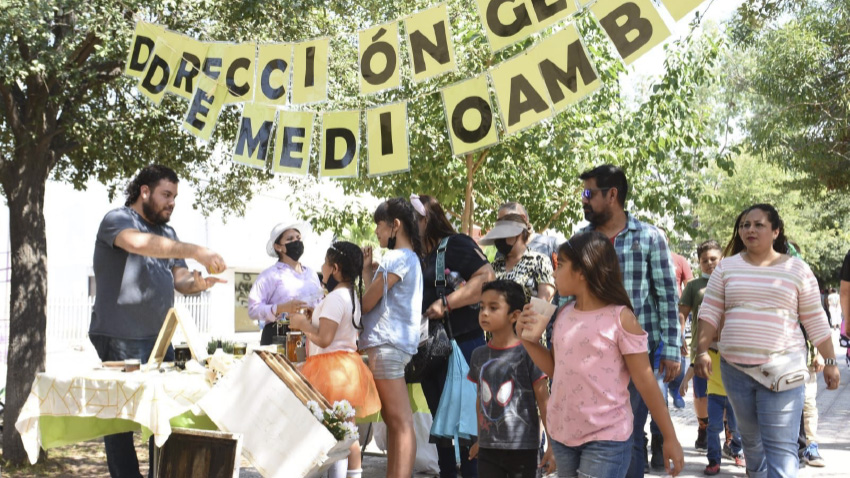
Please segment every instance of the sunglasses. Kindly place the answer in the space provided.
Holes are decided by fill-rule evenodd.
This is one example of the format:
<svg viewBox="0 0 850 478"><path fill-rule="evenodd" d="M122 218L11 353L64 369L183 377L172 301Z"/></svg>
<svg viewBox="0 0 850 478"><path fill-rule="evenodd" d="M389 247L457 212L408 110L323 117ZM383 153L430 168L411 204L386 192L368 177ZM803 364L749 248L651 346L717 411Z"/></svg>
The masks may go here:
<svg viewBox="0 0 850 478"><path fill-rule="evenodd" d="M604 193L603 194L609 190L613 188L612 187L609 187L605 188L587 188L582 191L582 197L588 200L592 199L594 192L598 191L602 191Z"/></svg>

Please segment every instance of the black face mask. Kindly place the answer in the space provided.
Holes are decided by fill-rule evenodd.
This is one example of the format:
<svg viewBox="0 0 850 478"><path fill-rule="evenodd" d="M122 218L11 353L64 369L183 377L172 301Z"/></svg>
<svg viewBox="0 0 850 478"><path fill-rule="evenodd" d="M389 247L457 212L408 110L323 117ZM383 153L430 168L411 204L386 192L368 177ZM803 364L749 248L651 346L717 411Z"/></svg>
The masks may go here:
<svg viewBox="0 0 850 478"><path fill-rule="evenodd" d="M396 243L396 237L394 236L392 237L390 237L387 241L387 247L390 251L391 250L395 249Z"/></svg>
<svg viewBox="0 0 850 478"><path fill-rule="evenodd" d="M326 280L323 284L328 292L332 292L339 285L339 281L338 281L334 278L332 274L329 274Z"/></svg>
<svg viewBox="0 0 850 478"><path fill-rule="evenodd" d="M294 261L298 261L303 254L304 250L304 245L301 240L290 242L285 244L286 250L285 255L289 257Z"/></svg>
<svg viewBox="0 0 850 478"><path fill-rule="evenodd" d="M499 252L505 256L506 256L513 250L513 245L508 245L505 237L500 239L494 239L494 245Z"/></svg>

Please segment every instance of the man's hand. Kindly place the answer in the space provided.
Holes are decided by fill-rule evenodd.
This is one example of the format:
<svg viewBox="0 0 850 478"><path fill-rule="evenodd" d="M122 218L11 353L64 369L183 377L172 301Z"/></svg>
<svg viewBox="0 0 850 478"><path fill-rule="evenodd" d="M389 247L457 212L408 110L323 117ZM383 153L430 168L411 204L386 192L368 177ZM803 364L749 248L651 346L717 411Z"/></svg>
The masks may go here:
<svg viewBox="0 0 850 478"><path fill-rule="evenodd" d="M186 293L190 294L202 292L210 288L218 283L226 283L226 280L209 276L204 278L199 270L193 270L190 280L186 287L187 292L180 291L182 293Z"/></svg>
<svg viewBox="0 0 850 478"><path fill-rule="evenodd" d="M707 379L711 376L712 372L712 363L711 358L707 352L703 353L698 353L694 360L694 364L695 374L703 379Z"/></svg>
<svg viewBox="0 0 850 478"><path fill-rule="evenodd" d="M443 304L441 299L438 299L432 303L425 312L424 315L428 317L431 320L439 319L445 316L446 310Z"/></svg>
<svg viewBox="0 0 850 478"><path fill-rule="evenodd" d="M203 265L209 274L218 274L223 272L228 268L223 258L217 253L208 248L199 246L198 251L195 256L194 259Z"/></svg>
<svg viewBox="0 0 850 478"><path fill-rule="evenodd" d="M680 367L680 362L666 359L661 359L659 367L659 372L664 373L664 383L668 383L675 379L679 375Z"/></svg>
<svg viewBox="0 0 850 478"><path fill-rule="evenodd" d="M478 454L479 449L479 445L477 441L470 447L469 456L469 460L472 460L476 458Z"/></svg>

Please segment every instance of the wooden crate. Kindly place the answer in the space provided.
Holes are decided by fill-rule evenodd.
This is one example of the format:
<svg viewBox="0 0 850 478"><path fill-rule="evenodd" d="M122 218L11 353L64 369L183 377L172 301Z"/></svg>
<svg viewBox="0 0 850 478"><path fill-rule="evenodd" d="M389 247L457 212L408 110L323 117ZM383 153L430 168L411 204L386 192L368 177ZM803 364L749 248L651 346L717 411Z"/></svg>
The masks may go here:
<svg viewBox="0 0 850 478"><path fill-rule="evenodd" d="M217 478L230 476L238 478L240 468L242 435L226 432L175 428L162 448L158 450L156 460L156 478Z"/></svg>

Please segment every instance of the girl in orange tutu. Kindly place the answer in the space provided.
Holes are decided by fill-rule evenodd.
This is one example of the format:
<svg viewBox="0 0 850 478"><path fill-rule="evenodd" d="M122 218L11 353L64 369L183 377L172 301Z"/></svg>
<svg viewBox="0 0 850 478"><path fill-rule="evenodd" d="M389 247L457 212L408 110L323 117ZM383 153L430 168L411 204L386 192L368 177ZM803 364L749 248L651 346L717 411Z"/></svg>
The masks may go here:
<svg viewBox="0 0 850 478"><path fill-rule="evenodd" d="M372 374L357 352L357 340L361 314L359 298L362 294L363 253L359 247L349 242L335 242L328 250L321 269L328 295L314 310L311 319L299 314L290 315L292 328L301 330L312 344L309 348L309 355L301 372L329 402L347 400L355 409L355 417L360 418L379 412L381 404ZM329 470L329 478L360 478L362 473L359 443L355 442L351 447L346 467L346 460L335 463ZM355 294L355 281L358 281L358 294Z"/></svg>

